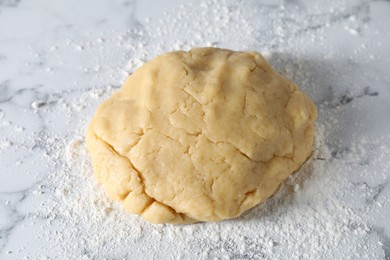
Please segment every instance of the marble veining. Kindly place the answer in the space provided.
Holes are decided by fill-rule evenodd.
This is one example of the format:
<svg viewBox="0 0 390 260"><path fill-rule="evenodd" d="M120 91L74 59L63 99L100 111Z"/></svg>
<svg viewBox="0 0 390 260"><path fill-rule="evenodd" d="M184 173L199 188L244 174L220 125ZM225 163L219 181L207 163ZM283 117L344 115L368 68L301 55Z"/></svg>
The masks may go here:
<svg viewBox="0 0 390 260"><path fill-rule="evenodd" d="M292 79L312 97L319 109L319 122L335 126L325 142L331 150L330 158L319 156L314 160L339 160L351 166L350 182L355 191L364 190L368 193L358 202L346 195L346 203L360 203L357 207L373 207L381 203L380 211L372 211L369 221L371 231L382 245L385 259L390 259L390 183L389 161L376 159L381 155L389 159L390 140L389 136L390 88L389 70L390 62L390 1L329 1L262 1L240 2L241 17L248 17L249 28L239 32L239 28L229 29L221 26L218 32L203 30L202 26L196 27L194 32L180 24L185 17L174 18L164 15L167 11L189 9L209 3L215 8L212 1L190 1L183 7L180 1L65 1L0 0L0 259L37 259L44 256L45 252L34 251L34 243L40 243L23 237L33 237L40 223L50 223L51 219L43 209L48 206L55 187L44 187L47 193L38 194L43 180L59 167L64 167L63 149L79 129L84 127L99 102L107 95L120 86L124 79L133 69L158 53L174 49L175 44L184 48L209 44L221 47L263 50L271 52L270 63L279 71ZM239 253L233 241L224 241L231 258L250 257ZM257 258L266 258L263 248L249 237L245 243L258 253ZM233 1L221 1L220 5L228 7L230 13L239 5ZM79 99L83 93L97 96L91 104ZM247 33L248 37L235 37L225 32ZM166 33L159 23L165 23L172 33ZM257 22L253 21L262 16L267 17ZM139 62L129 65L129 60ZM210 16L212 26L215 18ZM363 142L358 148L353 145ZM374 171L376 178L369 175Z"/></svg>

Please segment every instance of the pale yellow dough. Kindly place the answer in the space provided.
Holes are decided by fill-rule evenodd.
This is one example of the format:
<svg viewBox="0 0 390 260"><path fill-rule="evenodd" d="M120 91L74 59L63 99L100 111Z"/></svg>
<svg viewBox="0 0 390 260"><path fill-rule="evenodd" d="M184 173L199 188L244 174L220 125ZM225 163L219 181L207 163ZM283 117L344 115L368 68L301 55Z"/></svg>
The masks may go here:
<svg viewBox="0 0 390 260"><path fill-rule="evenodd" d="M164 54L144 65L131 75L118 92L99 106L86 134L87 146L91 154L94 171L99 182L103 184L109 196L122 202L126 211L140 215L148 221L155 223L188 223L200 221L217 221L236 217L270 197L278 188L281 182L300 167L311 154L314 134L313 123L317 115L315 105L294 83L274 71L261 55L255 52L236 52L224 49L210 48L197 48L186 52L180 51Z"/></svg>

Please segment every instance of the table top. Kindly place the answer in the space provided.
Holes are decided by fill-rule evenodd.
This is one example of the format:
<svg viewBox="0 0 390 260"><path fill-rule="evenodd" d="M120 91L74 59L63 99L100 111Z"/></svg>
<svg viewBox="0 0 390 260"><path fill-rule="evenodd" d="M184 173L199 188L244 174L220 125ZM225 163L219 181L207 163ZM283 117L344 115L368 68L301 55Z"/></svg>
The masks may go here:
<svg viewBox="0 0 390 260"><path fill-rule="evenodd" d="M149 259L154 258L183 259L390 259L390 253L390 88L390 1L317 1L302 0L288 1L242 1L222 0L180 1L176 0L48 1L0 0L0 259ZM125 213L117 202L110 201L94 179L84 141L84 131L98 104L111 95L137 67L161 53L201 46L209 46L241 50L260 51L276 70L293 80L313 99L318 108L317 133L315 150L311 159L281 186L280 191L266 203L233 220L180 226L147 224L139 217Z"/></svg>

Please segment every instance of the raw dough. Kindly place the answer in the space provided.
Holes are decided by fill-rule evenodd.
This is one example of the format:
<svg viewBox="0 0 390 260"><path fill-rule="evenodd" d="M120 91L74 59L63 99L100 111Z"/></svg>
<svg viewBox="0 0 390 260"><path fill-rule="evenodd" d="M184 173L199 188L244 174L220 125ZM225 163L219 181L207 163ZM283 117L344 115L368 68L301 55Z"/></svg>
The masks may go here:
<svg viewBox="0 0 390 260"><path fill-rule="evenodd" d="M236 52L224 49L210 48L196 48L187 52L179 51L161 55L138 69L112 97L99 106L87 132L87 146L91 154L93 167L98 181L102 183L110 197L121 201L128 212L142 215L147 220L154 223L187 223L199 221L217 221L236 217L270 197L278 188L281 182L302 165L311 154L314 134L313 122L316 118L316 108L309 98L292 82L274 71L261 55L255 52Z"/></svg>

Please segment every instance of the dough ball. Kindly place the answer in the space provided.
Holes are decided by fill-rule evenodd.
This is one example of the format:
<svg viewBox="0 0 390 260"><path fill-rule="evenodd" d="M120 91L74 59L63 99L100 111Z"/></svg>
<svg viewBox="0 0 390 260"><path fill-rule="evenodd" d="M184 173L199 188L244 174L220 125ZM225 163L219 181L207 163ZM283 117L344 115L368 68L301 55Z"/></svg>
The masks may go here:
<svg viewBox="0 0 390 260"><path fill-rule="evenodd" d="M261 55L255 52L242 52L213 48L197 48L189 51L176 51L159 56L141 67L129 77L119 91L115 93L97 109L86 135L88 149L92 157L93 168L98 181L103 184L109 196L122 202L126 211L136 214L153 223L188 223L200 221L217 221L236 217L270 197L278 188L281 182L300 167L311 154L314 134L313 122L316 118L316 108L310 99L292 82L274 71Z"/></svg>

